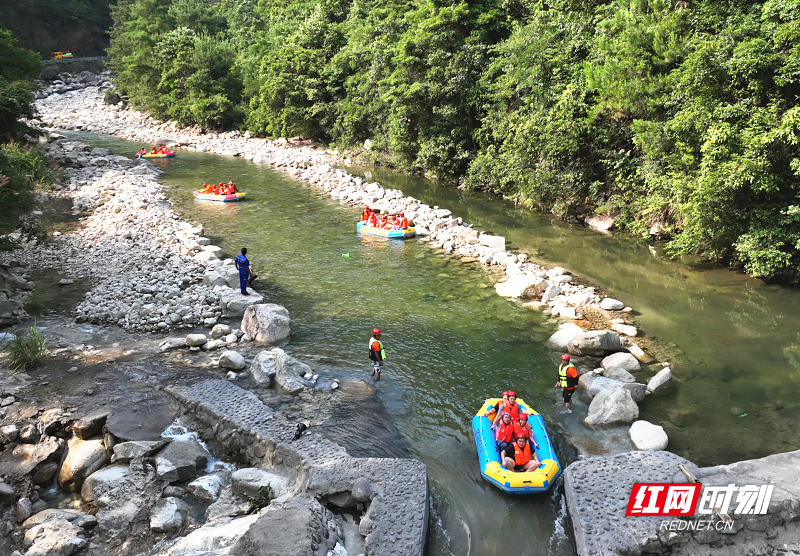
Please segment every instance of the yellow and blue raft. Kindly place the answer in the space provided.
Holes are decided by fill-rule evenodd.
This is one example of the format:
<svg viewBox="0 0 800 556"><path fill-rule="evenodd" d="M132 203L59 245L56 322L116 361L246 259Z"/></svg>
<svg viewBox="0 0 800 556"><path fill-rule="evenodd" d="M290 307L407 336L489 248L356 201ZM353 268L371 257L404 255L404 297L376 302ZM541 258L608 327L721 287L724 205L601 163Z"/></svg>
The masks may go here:
<svg viewBox="0 0 800 556"><path fill-rule="evenodd" d="M527 472L517 472L506 469L500 465L500 454L497 448L494 432L491 428L492 421L484 415L502 400L498 398L487 399L472 421L472 425L480 464L481 473L485 479L505 492L512 494L520 494L539 493L547 491L562 472L561 466L547 432L542 416L533 410L522 400L518 398L516 403L529 415L528 422L531 426L534 439L540 448L534 449L541 464L536 470Z"/></svg>
<svg viewBox="0 0 800 556"><path fill-rule="evenodd" d="M364 222L360 222L356 225L359 232L360 232L387 238L392 239L403 239L410 238L415 236L415 228L411 227L403 229L378 228L366 225Z"/></svg>

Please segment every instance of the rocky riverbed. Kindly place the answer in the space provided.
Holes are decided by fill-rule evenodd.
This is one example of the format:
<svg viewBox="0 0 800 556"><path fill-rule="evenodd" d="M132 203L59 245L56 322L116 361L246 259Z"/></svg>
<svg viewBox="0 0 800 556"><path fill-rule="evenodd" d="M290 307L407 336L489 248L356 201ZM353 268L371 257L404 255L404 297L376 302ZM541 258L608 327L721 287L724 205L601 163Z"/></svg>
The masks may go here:
<svg viewBox="0 0 800 556"><path fill-rule="evenodd" d="M51 128L88 131L119 136L131 140L244 158L259 164L266 164L295 178L316 185L341 202L360 206L367 205L381 213L396 214L402 211L413 223L419 236L446 255L492 268L498 271L497 293L558 319L564 323L547 343L552 350L572 353L584 378L581 384L585 399L591 403L585 423L592 427L607 427L634 423L638 418L638 405L646 394L667 384L671 378L671 370L660 366L636 341L641 332L627 320L633 310L620 301L599 295L593 286L585 285L560 267L549 269L529 260L527 254L507 251L505 238L477 230L447 209L428 205L395 189L386 189L378 183L365 181L335 166L350 163L335 151L320 149L300 138L269 140L250 137L246 132L204 133L198 128L181 128L173 122L157 122L147 114L132 110L121 103L108 106L102 98L101 87L85 86L80 91L51 95L38 101L42 121ZM226 306L229 301L212 291L203 306L194 306L188 318L214 319L222 313L216 305ZM146 329L174 327L176 316L183 318L172 303L158 321L151 315L143 325ZM656 434L660 448L668 441L663 430L654 425L646 428L648 439L634 444L651 445ZM603 362L603 358L616 353L626 356L621 366ZM221 255L210 246L204 246L196 257L213 261L208 255ZM91 161L72 156L72 163L83 171L91 166ZM205 283L235 282L235 276L209 277ZM170 245L179 253L189 248L178 236ZM92 312L83 312L82 317L97 318Z"/></svg>

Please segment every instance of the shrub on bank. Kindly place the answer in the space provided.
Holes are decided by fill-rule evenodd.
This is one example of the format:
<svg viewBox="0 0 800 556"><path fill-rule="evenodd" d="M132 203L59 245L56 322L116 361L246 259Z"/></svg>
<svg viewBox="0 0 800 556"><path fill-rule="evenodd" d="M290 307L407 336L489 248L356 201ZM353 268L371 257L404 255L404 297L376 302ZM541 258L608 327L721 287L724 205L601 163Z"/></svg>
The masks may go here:
<svg viewBox="0 0 800 556"><path fill-rule="evenodd" d="M34 191L37 186L49 186L54 182L55 174L45 160L41 152L36 148L15 143L0 145L0 234L6 234L15 230L20 223L22 216L32 210L35 204ZM0 246L14 245L7 239L0 242Z"/></svg>
<svg viewBox="0 0 800 556"><path fill-rule="evenodd" d="M15 370L28 370L40 365L43 363L48 353L46 340L40 334L38 328L34 325L26 331L16 336L7 349L10 361L10 367Z"/></svg>

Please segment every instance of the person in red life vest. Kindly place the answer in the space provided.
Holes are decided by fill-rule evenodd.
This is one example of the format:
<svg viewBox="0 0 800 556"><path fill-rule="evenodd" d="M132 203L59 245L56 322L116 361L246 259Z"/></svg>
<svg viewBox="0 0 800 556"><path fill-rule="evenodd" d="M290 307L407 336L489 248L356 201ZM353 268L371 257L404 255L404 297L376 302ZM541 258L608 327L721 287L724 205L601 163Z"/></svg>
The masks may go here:
<svg viewBox="0 0 800 556"><path fill-rule="evenodd" d="M486 412L483 416L490 417L490 421L494 421L496 416L497 411L502 404L508 404L508 391L502 391L502 397L501 401L497 403Z"/></svg>
<svg viewBox="0 0 800 556"><path fill-rule="evenodd" d="M218 187L215 185L212 187L211 194L216 195L220 194L219 193Z"/></svg>
<svg viewBox="0 0 800 556"><path fill-rule="evenodd" d="M151 154L158 154L158 152L157 147L154 146L152 150Z"/></svg>
<svg viewBox="0 0 800 556"><path fill-rule="evenodd" d="M498 451L502 453L512 441L514 434L515 426L511 419L511 415L509 413L505 413L495 428L495 437Z"/></svg>
<svg viewBox="0 0 800 556"><path fill-rule="evenodd" d="M378 220L377 215L373 212L372 211L368 219L368 225L372 227L378 227Z"/></svg>
<svg viewBox="0 0 800 556"><path fill-rule="evenodd" d="M511 414L513 423L517 421L520 412L520 407L516 403L516 393L513 391L509 391L508 394L507 402L497 404L496 408L497 414L494 420L493 426L495 426L503 413L507 412Z"/></svg>
<svg viewBox="0 0 800 556"><path fill-rule="evenodd" d="M524 436L518 436L514 442L505 449L502 466L509 470L526 472L533 471L539 467L540 463L537 456L533 451Z"/></svg>
<svg viewBox="0 0 800 556"><path fill-rule="evenodd" d="M562 393L565 404L565 413L571 413L570 404L571 406L571 399L578 384L578 373L574 365L570 362L570 358L569 354L563 354L561 357L562 362L558 369L559 379L554 387L562 387Z"/></svg>
<svg viewBox="0 0 800 556"><path fill-rule="evenodd" d="M229 180L228 186L230 195L231 194L235 194L237 191L236 185L231 181L233 180Z"/></svg>
<svg viewBox="0 0 800 556"><path fill-rule="evenodd" d="M162 146L161 151L160 151L162 155L164 155L168 154L168 150L167 150L166 146Z"/></svg>
<svg viewBox="0 0 800 556"><path fill-rule="evenodd" d="M528 417L526 413L520 411L517 421L514 425L514 433L515 437L521 436L525 437L532 448L538 449L538 445L533 437L532 428L528 422Z"/></svg>
<svg viewBox="0 0 800 556"><path fill-rule="evenodd" d="M204 182L201 192L205 194L207 194L211 192L211 186L205 183Z"/></svg>
<svg viewBox="0 0 800 556"><path fill-rule="evenodd" d="M379 227L383 229L385 229L391 227L391 226L388 220L388 216L384 214L381 218L379 222Z"/></svg>
<svg viewBox="0 0 800 556"><path fill-rule="evenodd" d="M399 218L398 225L400 229L406 229L409 227L409 223L407 218L405 217L403 212L402 212L400 213L399 214Z"/></svg>
<svg viewBox="0 0 800 556"><path fill-rule="evenodd" d="M371 374L371 376L375 377L376 382L380 381L382 366L385 359L385 351L382 343L380 339L381 335L380 329L375 328L369 341L369 357L373 362L373 368Z"/></svg>
<svg viewBox="0 0 800 556"><path fill-rule="evenodd" d="M140 157L144 155L148 154L148 153L147 149L143 147L141 151L137 153L137 157Z"/></svg>
<svg viewBox="0 0 800 556"><path fill-rule="evenodd" d="M369 220L372 213L372 212L369 207L370 206L365 206L364 210L362 211L361 220L362 222L367 223Z"/></svg>

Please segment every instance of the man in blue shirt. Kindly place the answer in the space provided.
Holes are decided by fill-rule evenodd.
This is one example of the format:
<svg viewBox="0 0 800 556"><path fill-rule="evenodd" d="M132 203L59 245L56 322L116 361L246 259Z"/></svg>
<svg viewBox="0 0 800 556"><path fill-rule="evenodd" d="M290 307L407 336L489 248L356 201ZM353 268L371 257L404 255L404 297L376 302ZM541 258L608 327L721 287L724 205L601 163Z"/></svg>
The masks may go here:
<svg viewBox="0 0 800 556"><path fill-rule="evenodd" d="M246 295L250 295L247 291L248 280L251 274L250 263L246 256L247 249L242 247L241 254L236 257L234 263L239 272L241 294Z"/></svg>

